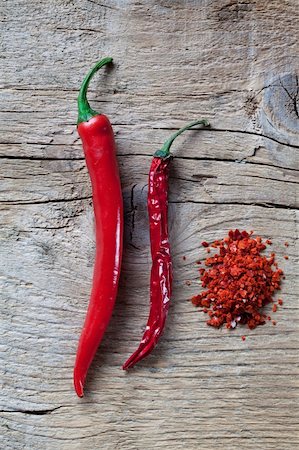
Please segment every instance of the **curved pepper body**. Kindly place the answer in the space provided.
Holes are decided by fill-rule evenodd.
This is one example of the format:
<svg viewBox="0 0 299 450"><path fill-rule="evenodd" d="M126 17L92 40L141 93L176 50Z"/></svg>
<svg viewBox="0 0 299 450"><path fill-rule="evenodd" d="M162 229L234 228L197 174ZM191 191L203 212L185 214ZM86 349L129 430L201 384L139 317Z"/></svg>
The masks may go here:
<svg viewBox="0 0 299 450"><path fill-rule="evenodd" d="M150 285L150 313L146 328L140 344L138 348L122 367L127 370L150 353L156 345L164 329L166 319L172 290L172 265L168 235L168 192L169 164L172 158L163 159L156 156L152 162L149 175L148 207L152 263Z"/></svg>
<svg viewBox="0 0 299 450"><path fill-rule="evenodd" d="M199 124L209 126L208 121L202 119L191 123L180 129L169 138L164 144L161 149L155 152L149 173L148 192L148 206L150 233L152 263L150 283L150 312L146 328L139 346L137 349L123 365L123 369L127 370L150 353L156 345L164 329L172 291L172 265L170 253L170 248L168 236L168 194L169 166L171 159L170 148L176 138L185 131Z"/></svg>
<svg viewBox="0 0 299 450"><path fill-rule="evenodd" d="M83 387L88 369L100 344L111 317L117 293L121 265L123 238L123 202L112 127L107 117L99 114L87 121L79 123L78 131L82 140L87 166L91 180L95 220L96 242L96 253L94 269L92 290L88 309L78 348L74 371L74 386L79 397L83 396Z"/></svg>

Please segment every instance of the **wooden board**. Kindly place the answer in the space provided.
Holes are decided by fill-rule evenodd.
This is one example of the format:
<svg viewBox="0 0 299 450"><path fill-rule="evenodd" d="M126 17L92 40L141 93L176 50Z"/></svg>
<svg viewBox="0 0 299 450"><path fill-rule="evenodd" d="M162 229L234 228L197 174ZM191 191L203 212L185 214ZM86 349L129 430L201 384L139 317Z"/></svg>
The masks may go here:
<svg viewBox="0 0 299 450"><path fill-rule="evenodd" d="M298 3L294 0L147 1L123 0L10 0L1 4L2 51L1 120L0 250L1 270L1 448L39 450L142 449L230 449L293 450L299 445L298 426L298 227L298 72ZM110 116L115 131L125 204L126 235L121 286L113 319L90 371L84 400L75 397L72 385L72 371L77 344L88 302L94 255L93 215L90 184L76 128L76 97L81 80L93 62L106 55L114 56L114 69L102 71L91 85L90 96L94 108ZM255 329L217 330L206 327L204 317L187 300L200 289L196 261L205 253L199 242L223 237L231 227L250 230L273 240L273 249L286 276L281 295L285 304L276 312L277 327L270 324ZM154 353L127 374L120 367L138 343L147 319L150 259L146 204L147 175L152 154L175 129L201 116L211 120L210 130L189 131L175 143L170 188L170 226L174 271L174 292L165 333Z"/></svg>

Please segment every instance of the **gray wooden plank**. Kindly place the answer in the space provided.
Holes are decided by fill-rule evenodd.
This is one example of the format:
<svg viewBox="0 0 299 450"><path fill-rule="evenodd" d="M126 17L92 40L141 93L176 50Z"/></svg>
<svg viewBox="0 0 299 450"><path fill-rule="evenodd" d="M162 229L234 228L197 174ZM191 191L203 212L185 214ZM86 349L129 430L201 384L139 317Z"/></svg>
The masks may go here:
<svg viewBox="0 0 299 450"><path fill-rule="evenodd" d="M298 16L294 0L221 2L189 0L182 1L88 0L26 1L12 0L1 5L2 47L0 121L0 162L1 360L1 447L9 449L183 449L292 449L298 446L298 188ZM110 116L115 131L125 204L125 246L121 283L114 316L90 371L85 399L76 399L72 386L72 371L76 348L89 297L94 254L93 216L90 184L76 127L76 97L80 81L93 61L104 55L113 55L116 65L110 70L103 70L90 86L91 105ZM233 227L250 230L271 239L280 265L287 273L280 295L285 302L275 315L277 327L269 323L256 329L216 330L206 326L204 316L187 301L200 289L196 260L206 255L200 241L222 237ZM165 332L155 352L128 374L121 370L122 363L137 346L147 319L150 259L146 201L147 174L152 155L174 129L198 117L209 118L211 129L189 131L175 143L170 183L170 233L174 266L174 292Z"/></svg>

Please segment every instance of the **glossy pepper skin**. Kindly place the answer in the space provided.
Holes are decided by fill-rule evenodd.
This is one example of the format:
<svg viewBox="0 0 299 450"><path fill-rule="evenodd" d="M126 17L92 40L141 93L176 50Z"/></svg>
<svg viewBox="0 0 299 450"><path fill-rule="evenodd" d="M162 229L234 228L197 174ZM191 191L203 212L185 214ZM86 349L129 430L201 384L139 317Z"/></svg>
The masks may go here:
<svg viewBox="0 0 299 450"><path fill-rule="evenodd" d="M96 242L96 252L93 277L92 289L87 314L78 347L74 371L74 386L78 396L82 397L86 375L97 349L100 344L111 317L117 293L121 264L123 241L123 204L113 131L110 122L105 115L97 113L90 108L86 99L86 93L89 82L95 72L102 66L111 62L112 58L106 58L95 65L83 82L78 99L79 118L78 123L78 132L82 141L86 162L91 181L95 220Z"/></svg>
<svg viewBox="0 0 299 450"><path fill-rule="evenodd" d="M170 153L170 148L173 142L180 134L196 125L201 124L205 126L209 125L206 120L202 120L193 122L179 130L165 142L162 148L155 153L150 169L148 184L148 208L151 250L152 264L150 282L150 311L147 325L140 344L137 349L123 365L123 369L126 370L132 367L139 361L148 355L155 347L164 329L172 292L172 265L168 232L168 192L169 168L172 157Z"/></svg>

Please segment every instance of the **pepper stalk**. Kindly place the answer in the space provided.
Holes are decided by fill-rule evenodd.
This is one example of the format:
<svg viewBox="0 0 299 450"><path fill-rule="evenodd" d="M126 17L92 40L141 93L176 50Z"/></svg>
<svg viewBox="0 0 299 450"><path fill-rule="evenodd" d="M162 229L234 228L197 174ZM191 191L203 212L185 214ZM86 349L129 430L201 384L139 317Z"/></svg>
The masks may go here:
<svg viewBox="0 0 299 450"><path fill-rule="evenodd" d="M176 138L185 131L194 127L195 126L200 124L206 127L210 126L209 122L205 119L203 119L196 121L192 122L184 127L183 127L176 132L163 144L162 148L158 150L154 153L154 157L158 157L164 159L171 157L170 148Z"/></svg>
<svg viewBox="0 0 299 450"><path fill-rule="evenodd" d="M87 74L82 83L81 86L78 97L78 119L77 124L89 121L93 117L100 114L91 108L87 99L87 90L90 82L95 73L102 67L113 62L113 58L109 57L106 57L95 64Z"/></svg>

